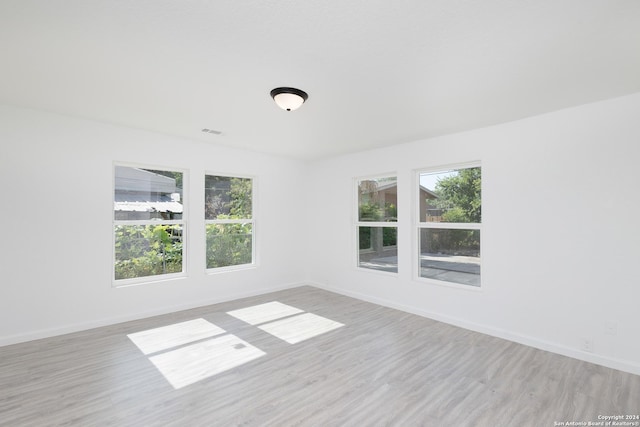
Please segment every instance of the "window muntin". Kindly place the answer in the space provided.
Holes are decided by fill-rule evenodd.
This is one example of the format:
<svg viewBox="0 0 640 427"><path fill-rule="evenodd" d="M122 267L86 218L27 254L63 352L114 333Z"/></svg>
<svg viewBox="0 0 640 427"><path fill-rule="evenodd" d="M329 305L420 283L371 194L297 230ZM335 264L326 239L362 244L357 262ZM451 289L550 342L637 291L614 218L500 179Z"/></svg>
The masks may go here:
<svg viewBox="0 0 640 427"><path fill-rule="evenodd" d="M184 238L186 225L184 219L183 188L184 172L165 169L154 169L119 165L114 167L114 263L113 278L116 285L158 280L170 277L183 275L185 271Z"/></svg>
<svg viewBox="0 0 640 427"><path fill-rule="evenodd" d="M481 166L469 166L431 172L419 172L418 235L419 248L418 261L418 276L422 278L477 287L481 285L480 253L481 219Z"/></svg>
<svg viewBox="0 0 640 427"><path fill-rule="evenodd" d="M398 273L397 238L397 177L393 176L362 179L357 180L357 203L358 213L356 223L357 247L357 266L366 269Z"/></svg>
<svg viewBox="0 0 640 427"><path fill-rule="evenodd" d="M255 227L253 211L253 179L249 178L217 175L205 175L205 213L206 255L206 266L207 270L231 268L240 268L255 265L255 241L254 237Z"/></svg>

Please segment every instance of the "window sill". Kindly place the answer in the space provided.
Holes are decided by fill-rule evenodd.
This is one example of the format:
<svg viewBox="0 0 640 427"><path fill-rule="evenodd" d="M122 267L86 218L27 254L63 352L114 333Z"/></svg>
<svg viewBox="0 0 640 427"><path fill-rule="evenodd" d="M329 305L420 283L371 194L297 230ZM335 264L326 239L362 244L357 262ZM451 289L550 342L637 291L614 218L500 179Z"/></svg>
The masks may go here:
<svg viewBox="0 0 640 427"><path fill-rule="evenodd" d="M205 272L208 275L214 275L222 273L249 270L256 269L258 266L254 263L250 264L244 264L235 266L231 266L215 268L206 269Z"/></svg>
<svg viewBox="0 0 640 427"><path fill-rule="evenodd" d="M122 288L134 286L145 285L151 285L162 282L173 281L187 278L187 273L175 273L159 276L149 276L138 278L130 279L126 279L116 280L112 281L112 288Z"/></svg>

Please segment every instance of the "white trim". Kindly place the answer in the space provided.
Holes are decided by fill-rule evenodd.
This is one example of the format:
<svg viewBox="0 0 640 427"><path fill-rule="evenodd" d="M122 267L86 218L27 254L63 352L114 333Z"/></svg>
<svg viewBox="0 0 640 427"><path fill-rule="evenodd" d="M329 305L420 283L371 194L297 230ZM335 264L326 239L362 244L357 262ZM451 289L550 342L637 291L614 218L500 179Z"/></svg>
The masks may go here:
<svg viewBox="0 0 640 427"><path fill-rule="evenodd" d="M482 278L481 281L481 286L476 286L458 283L456 282L451 282L434 279L432 278L422 277L418 275L413 281L425 283L431 285L446 287L452 289L482 293L484 292L484 288L482 285Z"/></svg>
<svg viewBox="0 0 640 427"><path fill-rule="evenodd" d="M394 278L399 279L399 275L398 272L393 272L375 269L371 268L361 267L359 265L355 265L357 266L353 267L358 273L375 274L387 276L391 278Z"/></svg>
<svg viewBox="0 0 640 427"><path fill-rule="evenodd" d="M398 226L398 222L376 222L358 221L355 225L362 227L388 227L397 228Z"/></svg>
<svg viewBox="0 0 640 427"><path fill-rule="evenodd" d="M513 332L439 313L426 310L413 306L407 305L357 292L349 291L339 288L315 282L309 282L309 285L332 292L375 304L438 321L469 330L514 342L531 347L561 355L638 375L640 375L640 363L633 361L599 355L538 338Z"/></svg>
<svg viewBox="0 0 640 427"><path fill-rule="evenodd" d="M257 265L254 263L247 263L243 264L240 264L222 267L210 268L205 268L205 275L213 275L231 272L245 270L249 270L257 268Z"/></svg>
<svg viewBox="0 0 640 427"><path fill-rule="evenodd" d="M310 286L385 307L391 308L477 332L558 354L634 374L640 376L640 363L633 361L608 357L582 351L568 346L513 332L422 309L415 307L397 303L392 301L311 281L304 281L285 284L262 290L258 290L233 294L227 297L165 307L132 314L110 317L88 322L71 323L63 326L0 337L0 347L77 332L84 331L99 327L108 326L130 321L192 309L244 298L268 294L273 292L305 286ZM117 290L127 291L126 287Z"/></svg>
<svg viewBox="0 0 640 427"><path fill-rule="evenodd" d="M397 171L388 171L386 172L372 174L362 175L354 177L355 182L365 180L373 180L383 178L387 178L395 176L397 179L398 173Z"/></svg>
<svg viewBox="0 0 640 427"><path fill-rule="evenodd" d="M413 170L418 174L425 173L428 174L442 172L442 173L451 172L458 169L465 169L477 167L482 167L480 160L474 160L465 162L453 163L442 165L438 165L422 168L417 168Z"/></svg>
<svg viewBox="0 0 640 427"><path fill-rule="evenodd" d="M188 278L186 272L180 272L178 273L170 273L158 275L145 276L134 278L125 279L121 279L117 280L117 284L112 286L114 288L121 288L142 285L150 283L158 283L167 281L171 281Z"/></svg>
<svg viewBox="0 0 640 427"><path fill-rule="evenodd" d="M236 293L222 298L214 298L203 301L181 304L167 306L135 313L104 318L97 320L67 324L59 327L49 328L23 333L0 337L0 347L72 333L89 330L95 328L119 324L125 322L131 321L193 309L240 299L250 297L262 295L303 286L308 284L305 282L295 282L272 287L267 289ZM131 287L116 287L115 290L126 292Z"/></svg>

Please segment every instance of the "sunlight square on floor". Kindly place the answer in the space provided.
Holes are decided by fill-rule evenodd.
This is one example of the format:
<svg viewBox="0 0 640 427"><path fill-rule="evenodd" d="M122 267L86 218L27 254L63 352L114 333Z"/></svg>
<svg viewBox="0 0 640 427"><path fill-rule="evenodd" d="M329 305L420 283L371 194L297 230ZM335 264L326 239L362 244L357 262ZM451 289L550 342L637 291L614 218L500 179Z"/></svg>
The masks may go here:
<svg viewBox="0 0 640 427"><path fill-rule="evenodd" d="M127 335L130 340L146 355L147 355L204 339L225 333L225 330L201 318L196 319L138 332Z"/></svg>
<svg viewBox="0 0 640 427"><path fill-rule="evenodd" d="M149 359L163 375L175 389L179 389L264 356L266 353L239 338L231 334L204 341L153 356Z"/></svg>
<svg viewBox="0 0 640 427"><path fill-rule="evenodd" d="M251 325L257 325L263 323L297 314L303 312L303 310L276 301L272 301L274 302L265 303L227 312L230 315Z"/></svg>
<svg viewBox="0 0 640 427"><path fill-rule="evenodd" d="M344 326L344 324L310 313L305 313L300 315L295 316L258 326L258 328L291 344L295 344L300 342L339 328Z"/></svg>

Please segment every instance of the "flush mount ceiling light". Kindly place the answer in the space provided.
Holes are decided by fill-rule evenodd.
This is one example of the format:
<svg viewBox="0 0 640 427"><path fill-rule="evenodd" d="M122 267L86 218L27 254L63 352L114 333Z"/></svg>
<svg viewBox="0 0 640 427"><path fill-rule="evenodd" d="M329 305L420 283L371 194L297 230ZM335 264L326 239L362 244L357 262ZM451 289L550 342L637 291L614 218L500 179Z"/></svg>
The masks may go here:
<svg viewBox="0 0 640 427"><path fill-rule="evenodd" d="M308 95L303 91L295 88L287 87L280 87L274 89L270 92L271 96L279 107L285 110L290 111L296 110L298 108L308 99Z"/></svg>

